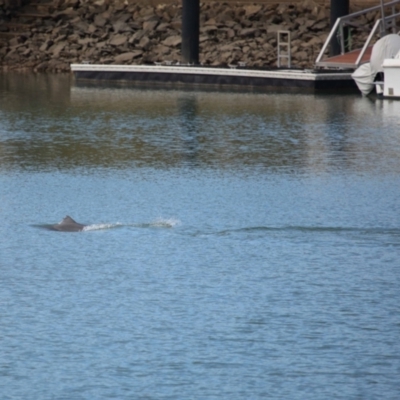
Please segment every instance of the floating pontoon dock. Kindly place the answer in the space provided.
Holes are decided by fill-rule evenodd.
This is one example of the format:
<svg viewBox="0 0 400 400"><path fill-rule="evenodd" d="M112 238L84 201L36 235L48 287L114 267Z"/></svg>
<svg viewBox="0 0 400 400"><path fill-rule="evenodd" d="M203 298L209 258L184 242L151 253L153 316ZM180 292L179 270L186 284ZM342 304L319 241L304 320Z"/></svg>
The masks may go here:
<svg viewBox="0 0 400 400"><path fill-rule="evenodd" d="M241 88L266 91L271 90L305 90L309 92L350 90L357 90L356 86L351 76L351 71L306 70L292 69L264 69L248 68L239 66L218 68L201 66L167 65L110 65L88 64L72 64L71 68L76 80L107 81L118 81L131 82L144 85L175 86L180 87L184 86L195 87Z"/></svg>

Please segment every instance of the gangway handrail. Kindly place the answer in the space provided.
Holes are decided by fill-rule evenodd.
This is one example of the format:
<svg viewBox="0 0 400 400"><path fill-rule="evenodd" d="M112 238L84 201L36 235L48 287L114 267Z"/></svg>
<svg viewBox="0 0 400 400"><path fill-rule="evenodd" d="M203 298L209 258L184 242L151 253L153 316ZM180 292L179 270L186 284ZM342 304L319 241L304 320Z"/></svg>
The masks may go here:
<svg viewBox="0 0 400 400"><path fill-rule="evenodd" d="M346 25L352 25L349 23L352 19L380 9L382 13L382 8L400 4L400 0L395 0L390 2L375 6L338 18L332 28L315 62L316 66L320 63L332 39L339 29L340 31L340 36L341 54L345 54L345 47L343 29ZM387 21L391 21L400 16L400 13L396 13L388 16L384 16L376 21L360 53L356 61L355 65L357 68L370 44L373 37L378 27L381 26L381 35L383 36Z"/></svg>
<svg viewBox="0 0 400 400"><path fill-rule="evenodd" d="M338 18L335 23L328 36L316 60L317 65L321 60L326 50L338 28L342 20L342 18Z"/></svg>
<svg viewBox="0 0 400 400"><path fill-rule="evenodd" d="M374 35L377 29L381 24L382 23L382 19L378 19L375 23L373 28L370 33L355 63L356 66L358 67Z"/></svg>
<svg viewBox="0 0 400 400"><path fill-rule="evenodd" d="M374 35L379 25L383 24L382 19L378 19L374 25L374 26L369 35L355 63L357 67L360 64L363 57L366 51L369 46ZM387 17L386 20L390 20L400 16L400 13L397 13Z"/></svg>

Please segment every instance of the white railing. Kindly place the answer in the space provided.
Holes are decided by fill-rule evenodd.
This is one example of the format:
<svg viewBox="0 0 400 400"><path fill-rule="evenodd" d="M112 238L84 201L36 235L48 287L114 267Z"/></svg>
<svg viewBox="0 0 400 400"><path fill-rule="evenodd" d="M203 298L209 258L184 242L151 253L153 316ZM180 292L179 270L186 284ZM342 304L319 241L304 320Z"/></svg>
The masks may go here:
<svg viewBox="0 0 400 400"><path fill-rule="evenodd" d="M400 4L400 0L396 0L385 4L382 1L381 5L376 6L357 12L338 18L330 32L316 60L316 66L329 66L329 62L325 63L322 60L327 49L334 37L339 37L341 54L346 54L345 31L345 27L360 27L353 21L357 18L371 12L377 11L381 11L381 18L377 19L353 67L358 67L375 34L377 33L378 28L380 28L380 35L381 37L387 34L389 29L391 28L393 33L396 33L396 25L397 19L400 19L400 12L396 13L395 6ZM385 15L385 9L392 6L391 15Z"/></svg>

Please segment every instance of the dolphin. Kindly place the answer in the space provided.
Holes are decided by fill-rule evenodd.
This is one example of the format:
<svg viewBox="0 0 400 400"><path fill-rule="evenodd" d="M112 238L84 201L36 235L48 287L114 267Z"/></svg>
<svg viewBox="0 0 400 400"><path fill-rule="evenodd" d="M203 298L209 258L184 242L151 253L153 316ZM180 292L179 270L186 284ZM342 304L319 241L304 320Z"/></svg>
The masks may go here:
<svg viewBox="0 0 400 400"><path fill-rule="evenodd" d="M48 226L49 229L52 230L66 232L75 232L82 231L86 225L81 224L76 222L70 216L66 216L60 223Z"/></svg>

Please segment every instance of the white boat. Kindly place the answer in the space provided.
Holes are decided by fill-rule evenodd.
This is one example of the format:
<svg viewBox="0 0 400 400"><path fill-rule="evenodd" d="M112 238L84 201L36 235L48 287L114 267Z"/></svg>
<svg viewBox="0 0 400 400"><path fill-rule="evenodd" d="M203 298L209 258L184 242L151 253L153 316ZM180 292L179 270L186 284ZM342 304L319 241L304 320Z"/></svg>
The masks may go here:
<svg viewBox="0 0 400 400"><path fill-rule="evenodd" d="M384 97L393 98L400 98L400 36L397 34L390 34L385 36L376 42L372 49L370 61L360 65L354 72L352 76L362 94L367 95L375 93Z"/></svg>

